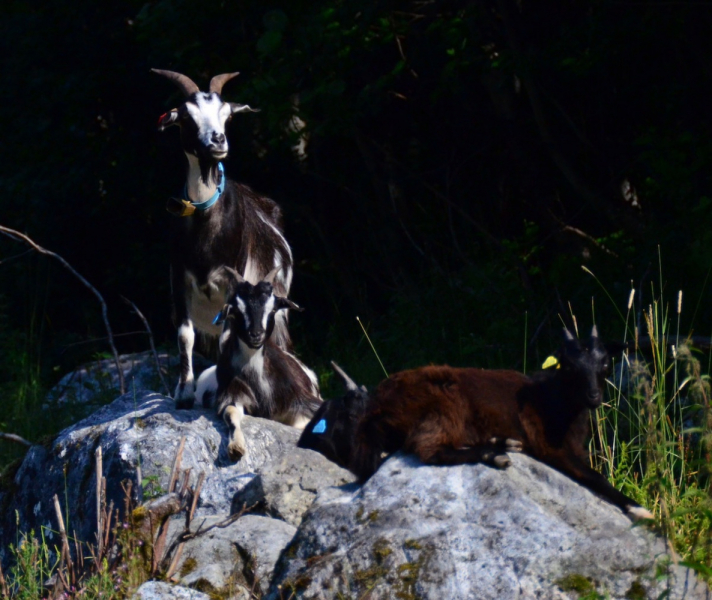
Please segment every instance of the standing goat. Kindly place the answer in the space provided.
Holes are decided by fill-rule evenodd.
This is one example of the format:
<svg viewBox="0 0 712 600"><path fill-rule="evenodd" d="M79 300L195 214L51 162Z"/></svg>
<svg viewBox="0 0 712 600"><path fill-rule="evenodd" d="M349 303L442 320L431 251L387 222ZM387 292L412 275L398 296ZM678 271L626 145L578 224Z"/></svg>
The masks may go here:
<svg viewBox="0 0 712 600"><path fill-rule="evenodd" d="M253 285L231 268L224 267L223 272L231 282L228 300L215 321L225 322L225 330L230 335L221 344L220 354L217 366L207 370L199 377L197 395L206 407L211 404L215 389L217 411L226 421L230 430L229 454L231 459L238 460L245 454L245 442L240 423L245 411L254 416L275 420L302 429L321 404L317 379L314 373L293 355L277 346L270 338L275 322L275 315L286 309L300 310L296 304L273 293L273 282L277 269L270 272L263 281Z"/></svg>
<svg viewBox="0 0 712 600"><path fill-rule="evenodd" d="M544 371L529 377L515 371L429 366L394 374L378 386L365 413L359 421L354 439L350 468L363 482L380 466L383 453L391 453L402 448L417 455L423 463L445 465L486 462L502 468L510 465L505 450L522 451L562 472L619 507L633 519L652 518L651 513L617 490L600 474L590 467L585 444L590 432L589 412L602 404L604 382L609 369L609 357L594 327L588 344L583 346L566 330L560 358L560 368Z"/></svg>
<svg viewBox="0 0 712 600"><path fill-rule="evenodd" d="M169 211L178 217L171 222L171 284L180 355L180 377L174 396L178 408L191 408L195 398L192 356L196 330L208 338L208 342L220 336L221 328L211 321L223 304L227 292L219 270L224 265L236 268L251 282L258 283L268 272L278 268L273 285L280 295L287 296L291 284L293 260L291 250L282 233L280 209L276 203L255 193L248 187L225 178L221 161L229 154L224 127L233 114L253 110L249 106L223 101L220 96L223 85L239 73L222 74L212 78L208 92L201 92L196 84L186 76L176 72L152 69L158 74L174 82L186 96L186 102L160 117L158 126L161 131L173 124L180 125L182 146L188 162L188 171L183 200L169 201ZM277 317L274 334L276 343L285 350L291 347L285 314Z"/></svg>

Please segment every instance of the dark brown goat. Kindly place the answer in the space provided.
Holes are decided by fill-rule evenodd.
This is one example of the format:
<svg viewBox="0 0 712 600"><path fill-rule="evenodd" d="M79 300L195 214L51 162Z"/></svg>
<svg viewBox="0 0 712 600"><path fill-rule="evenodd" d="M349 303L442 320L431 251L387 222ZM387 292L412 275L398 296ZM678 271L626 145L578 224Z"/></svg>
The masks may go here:
<svg viewBox="0 0 712 600"><path fill-rule="evenodd" d="M584 347L567 331L560 357L560 368L546 370L530 377L514 371L429 366L394 374L379 385L356 430L350 468L362 480L368 479L380 464L382 455L401 449L415 453L424 463L443 465L484 462L503 467L509 464L505 450L522 451L555 468L618 506L633 519L652 518L651 513L617 490L600 474L589 466L586 444L590 431L589 411L598 407L602 401L605 377L609 369L609 357L594 328L589 341Z"/></svg>

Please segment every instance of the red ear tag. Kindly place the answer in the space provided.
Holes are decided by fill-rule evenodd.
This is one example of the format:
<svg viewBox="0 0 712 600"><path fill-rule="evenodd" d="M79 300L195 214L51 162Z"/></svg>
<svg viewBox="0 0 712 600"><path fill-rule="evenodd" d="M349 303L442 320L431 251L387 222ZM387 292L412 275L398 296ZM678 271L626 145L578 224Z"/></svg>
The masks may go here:
<svg viewBox="0 0 712 600"><path fill-rule="evenodd" d="M164 113L159 117L157 125L159 126L161 125L164 118L165 118L168 113L167 111L166 113Z"/></svg>

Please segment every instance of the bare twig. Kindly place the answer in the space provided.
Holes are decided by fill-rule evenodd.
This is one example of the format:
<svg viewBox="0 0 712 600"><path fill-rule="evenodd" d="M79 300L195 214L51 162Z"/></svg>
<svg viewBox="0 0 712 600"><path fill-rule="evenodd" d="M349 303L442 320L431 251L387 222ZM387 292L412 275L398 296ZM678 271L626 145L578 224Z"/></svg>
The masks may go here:
<svg viewBox="0 0 712 600"><path fill-rule="evenodd" d="M161 382L167 395L170 395L170 389L166 382L161 369L161 365L159 359L155 346L154 339L151 328L147 320L143 314L134 303L125 297L121 296L123 300L132 307L134 311L142 321L146 329L148 335L151 348Z"/></svg>
<svg viewBox="0 0 712 600"><path fill-rule="evenodd" d="M121 368L118 352L115 345L112 330L108 318L108 309L105 301L102 295L61 256L36 244L33 240L21 232L0 225L0 232L14 240L23 242L30 246L36 251L42 254L55 258L81 282L86 287L92 292L101 304L102 312L102 316L112 352L114 357L118 373L121 394L125 394L125 386L123 372Z"/></svg>
<svg viewBox="0 0 712 600"><path fill-rule="evenodd" d="M179 562L182 555L183 549L185 544L182 541L177 548L174 556L167 571L165 576L166 580L171 580L177 568Z"/></svg>
<svg viewBox="0 0 712 600"><path fill-rule="evenodd" d="M95 452L96 490L96 511L97 527L96 531L98 546L97 552L98 556L102 556L103 546L103 535L102 510L103 506L102 501L103 458L101 445L99 445Z"/></svg>
<svg viewBox="0 0 712 600"><path fill-rule="evenodd" d="M0 593L2 593L3 597L9 597L9 591L4 575L1 564L0 567Z"/></svg>
<svg viewBox="0 0 712 600"><path fill-rule="evenodd" d="M181 437L174 461L168 488L169 493L173 492L178 478L183 453L186 440L186 436L185 435Z"/></svg>
<svg viewBox="0 0 712 600"><path fill-rule="evenodd" d="M21 444L31 448L32 443L26 440L17 434L5 433L0 432L0 439L3 439Z"/></svg>
<svg viewBox="0 0 712 600"><path fill-rule="evenodd" d="M62 563L66 565L69 570L72 564L69 544L61 511L59 500L56 493L53 498L53 499L60 535L62 542ZM57 571L61 573L61 568Z"/></svg>
<svg viewBox="0 0 712 600"><path fill-rule="evenodd" d="M168 521L166 518L160 526L159 533L153 548L152 569L152 573L157 573L163 558L168 531ZM169 494L173 492L176 486L180 470L180 466L186 440L186 436L182 436L177 450L169 483L168 490ZM177 495L182 498L181 494Z"/></svg>
<svg viewBox="0 0 712 600"><path fill-rule="evenodd" d="M568 225L563 225L562 229L563 231L572 233L588 241L601 251L615 258L619 258L619 255L605 246L590 235L583 231L575 227Z"/></svg>
<svg viewBox="0 0 712 600"><path fill-rule="evenodd" d="M0 260L0 265L4 264L11 261L22 257L32 252L32 248L21 253L12 256L2 260Z"/></svg>
<svg viewBox="0 0 712 600"><path fill-rule="evenodd" d="M193 499L188 517L188 524L192 521L195 512L204 481L205 477L205 472L201 472L193 495Z"/></svg>

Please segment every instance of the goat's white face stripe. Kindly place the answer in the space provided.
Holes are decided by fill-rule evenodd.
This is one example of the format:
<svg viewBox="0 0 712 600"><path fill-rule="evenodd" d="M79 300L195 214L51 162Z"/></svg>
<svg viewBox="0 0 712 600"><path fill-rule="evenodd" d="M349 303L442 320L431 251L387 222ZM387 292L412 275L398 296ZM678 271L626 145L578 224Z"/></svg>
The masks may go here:
<svg viewBox="0 0 712 600"><path fill-rule="evenodd" d="M217 95L213 93L206 99L203 93L199 93L196 98L196 103L186 102L186 108L198 127L198 137L202 144L207 145L211 143L213 133L224 134L225 130L225 123L231 112L230 104L222 102Z"/></svg>
<svg viewBox="0 0 712 600"><path fill-rule="evenodd" d="M275 296L271 294L265 305L262 319L262 323L263 329L267 330L267 324L269 317L272 312L274 308L275 300Z"/></svg>
<svg viewBox="0 0 712 600"><path fill-rule="evenodd" d="M237 295L236 298L238 308L242 314L244 319L246 329L249 329L250 325L250 319L247 313L245 302Z"/></svg>

